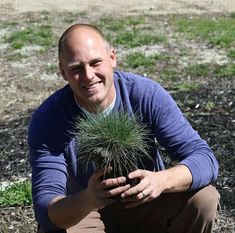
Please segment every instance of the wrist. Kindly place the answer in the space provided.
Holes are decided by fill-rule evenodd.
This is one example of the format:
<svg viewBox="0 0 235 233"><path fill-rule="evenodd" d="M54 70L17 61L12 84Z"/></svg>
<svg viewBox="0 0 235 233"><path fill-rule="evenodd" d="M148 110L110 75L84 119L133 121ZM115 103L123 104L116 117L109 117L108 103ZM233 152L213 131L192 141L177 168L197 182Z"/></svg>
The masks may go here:
<svg viewBox="0 0 235 233"><path fill-rule="evenodd" d="M162 183L161 181L162 189L162 193L165 193L170 192L168 191L172 189L172 176L171 171L167 170L164 170L159 172L160 173L162 177L161 179Z"/></svg>
<svg viewBox="0 0 235 233"><path fill-rule="evenodd" d="M192 182L192 177L191 173L187 167L183 165L178 165L176 166L171 168L163 171L165 173L165 177L164 192L179 192L188 190Z"/></svg>
<svg viewBox="0 0 235 233"><path fill-rule="evenodd" d="M84 208L89 212L94 211L92 210L96 209L96 207L94 199L90 194L89 190L87 189L83 190L78 194L81 196L83 205L84 205Z"/></svg>

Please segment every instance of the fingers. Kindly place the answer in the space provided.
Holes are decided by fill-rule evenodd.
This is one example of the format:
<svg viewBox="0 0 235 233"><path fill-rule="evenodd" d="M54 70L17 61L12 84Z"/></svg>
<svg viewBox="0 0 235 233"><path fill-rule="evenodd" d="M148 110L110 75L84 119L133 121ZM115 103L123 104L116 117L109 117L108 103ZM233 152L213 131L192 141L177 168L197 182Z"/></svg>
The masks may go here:
<svg viewBox="0 0 235 233"><path fill-rule="evenodd" d="M126 184L126 177L117 177L119 178L115 178L104 180L102 181L102 185L104 189L104 197L110 197L118 195L122 195L120 194L126 191L130 188L130 185L128 184Z"/></svg>
<svg viewBox="0 0 235 233"><path fill-rule="evenodd" d="M145 176L145 172L146 171L138 169L140 170L135 170L135 171L130 173L128 176L129 179L132 180L136 180L134 179L141 181L136 185L135 185L127 191L122 194L121 197L123 198L138 194L139 193L146 188L145 179L144 181Z"/></svg>
<svg viewBox="0 0 235 233"><path fill-rule="evenodd" d="M130 188L129 184L126 185L126 179L125 177L121 177L103 180L101 179L104 175L104 170L100 169L97 169L93 174L90 179L88 184L87 191L88 194L92 203L95 208L102 208L109 204L113 202L115 196L119 196Z"/></svg>
<svg viewBox="0 0 235 233"><path fill-rule="evenodd" d="M104 174L104 170L100 169L95 172L94 176L97 181L96 191L97 195L101 198L112 198L115 196L121 196L123 202L126 208L130 208L144 203L153 199L154 199L153 184L155 182L152 178L151 172L140 169L130 173L127 177L132 180L137 180L140 182L136 185L126 184L127 178L123 176L122 177L106 179L101 181L100 177L101 178Z"/></svg>
<svg viewBox="0 0 235 233"><path fill-rule="evenodd" d="M130 184L126 184L126 177L120 177L111 179L103 180L101 183L102 187L102 197L108 198L121 195L122 193L126 191L130 188Z"/></svg>
<svg viewBox="0 0 235 233"><path fill-rule="evenodd" d="M128 183L127 185L121 186L113 189L105 190L104 195L104 197L110 197L108 198L121 195L121 193L122 193L129 189L130 187L130 186Z"/></svg>
<svg viewBox="0 0 235 233"><path fill-rule="evenodd" d="M125 203L130 202L134 202L145 199L149 197L149 195L146 190L144 190L139 192L136 194L132 194L134 195L123 197L123 196L122 194L121 197L123 198L122 201L123 202L127 202Z"/></svg>
<svg viewBox="0 0 235 233"><path fill-rule="evenodd" d="M122 177L124 176L116 178L115 178L103 180L102 183L105 188L110 188L112 187L124 185L126 182L126 177Z"/></svg>
<svg viewBox="0 0 235 233"><path fill-rule="evenodd" d="M145 170L137 169L139 170L136 170L132 172L128 175L129 179L138 179L136 178L140 179L143 179L145 176Z"/></svg>
<svg viewBox="0 0 235 233"><path fill-rule="evenodd" d="M131 208L145 203L154 199L152 193L152 189L153 191L152 185L150 181L150 174L148 171L142 170L136 170L128 175L129 178L132 179L137 179L141 181L136 185L125 191L125 192L121 194L122 201L124 204L126 209L127 208Z"/></svg>
<svg viewBox="0 0 235 233"><path fill-rule="evenodd" d="M126 209L131 208L136 206L141 205L153 199L147 194L145 190L142 191L136 195L133 195L133 196L122 199L122 204L123 202Z"/></svg>
<svg viewBox="0 0 235 233"><path fill-rule="evenodd" d="M98 169L94 172L93 177L94 189L95 192L97 197L102 198L112 198L113 196L122 195L120 194L126 191L130 188L130 184L126 184L126 177L122 177L114 178L103 180L99 179L104 176L104 172L102 169Z"/></svg>

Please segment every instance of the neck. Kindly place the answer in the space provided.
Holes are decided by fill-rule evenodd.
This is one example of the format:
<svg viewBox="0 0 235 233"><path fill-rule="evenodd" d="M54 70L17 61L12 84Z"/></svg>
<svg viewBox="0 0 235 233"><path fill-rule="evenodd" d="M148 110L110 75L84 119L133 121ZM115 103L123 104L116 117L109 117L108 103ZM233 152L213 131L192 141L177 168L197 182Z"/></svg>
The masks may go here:
<svg viewBox="0 0 235 233"><path fill-rule="evenodd" d="M116 98L116 94L115 87L113 92L112 90L112 94L109 98L108 101L105 102L100 104L101 103L92 104L94 105L85 106L80 104L76 96L75 94L74 97L74 98L76 102L79 107L87 112L94 114L101 113L103 113L107 111L110 107L113 108Z"/></svg>

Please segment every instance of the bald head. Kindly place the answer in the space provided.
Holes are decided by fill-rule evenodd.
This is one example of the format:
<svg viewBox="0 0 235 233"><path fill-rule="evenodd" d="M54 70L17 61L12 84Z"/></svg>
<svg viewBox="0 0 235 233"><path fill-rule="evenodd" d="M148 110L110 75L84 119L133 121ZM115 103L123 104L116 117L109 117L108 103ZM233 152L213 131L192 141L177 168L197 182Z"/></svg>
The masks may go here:
<svg viewBox="0 0 235 233"><path fill-rule="evenodd" d="M72 32L76 31L80 31L80 33L92 32L96 34L101 38L107 47L108 48L110 48L111 47L109 42L106 39L104 35L100 29L92 25L88 24L74 24L64 31L64 32L60 38L58 44L58 54L59 60L61 60L64 54L64 48L67 42L67 40L69 36Z"/></svg>

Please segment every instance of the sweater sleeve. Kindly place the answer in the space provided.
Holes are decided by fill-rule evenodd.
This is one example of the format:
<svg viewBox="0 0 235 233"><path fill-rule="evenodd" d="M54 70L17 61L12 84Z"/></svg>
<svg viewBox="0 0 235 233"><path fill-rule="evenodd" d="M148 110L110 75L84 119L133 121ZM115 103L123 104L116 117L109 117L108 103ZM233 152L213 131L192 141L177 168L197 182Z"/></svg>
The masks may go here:
<svg viewBox="0 0 235 233"><path fill-rule="evenodd" d="M58 229L50 220L48 216L48 205L52 199L60 195L66 195L67 167L63 152L56 145L54 136L56 129L51 129L49 122L47 122L42 118L37 115L32 117L28 133L29 157L30 162L32 169L32 190L33 202L35 214L37 221L44 230L49 231L57 230Z"/></svg>
<svg viewBox="0 0 235 233"><path fill-rule="evenodd" d="M173 159L179 161L179 163L188 167L192 175L193 180L190 189L194 190L207 185L211 183L215 182L218 174L218 164L216 159L212 151L205 140L203 140L193 128L184 116L173 99L167 91L163 89L159 84L156 88L155 93L151 102L152 110L152 123L154 130L156 138L161 145L165 147L170 154Z"/></svg>

